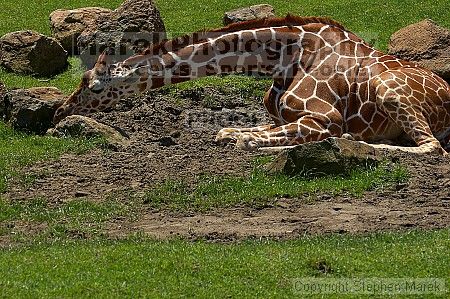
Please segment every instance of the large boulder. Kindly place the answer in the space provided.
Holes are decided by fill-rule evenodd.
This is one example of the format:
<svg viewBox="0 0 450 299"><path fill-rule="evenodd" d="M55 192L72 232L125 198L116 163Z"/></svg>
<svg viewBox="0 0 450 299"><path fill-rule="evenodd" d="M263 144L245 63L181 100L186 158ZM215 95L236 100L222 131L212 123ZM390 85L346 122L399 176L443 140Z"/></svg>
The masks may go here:
<svg viewBox="0 0 450 299"><path fill-rule="evenodd" d="M347 174L357 167L366 167L376 165L381 158L380 153L373 147L368 144L341 138L328 138L318 142L312 142L304 144L282 151L276 159L267 167L270 172L279 172L291 175L311 174L318 175L326 175L330 174L335 175Z"/></svg>
<svg viewBox="0 0 450 299"><path fill-rule="evenodd" d="M110 56L111 62L121 61L133 55L142 51L152 43L156 43L166 38L166 32L165 27L158 10L152 0L126 0L123 4L107 16L103 16L98 19L97 26L90 30L85 30L78 39L78 46L80 50L80 55L83 62L88 68L92 68L96 61L98 55L108 47Z"/></svg>
<svg viewBox="0 0 450 299"><path fill-rule="evenodd" d="M85 7L87 8L82 8L70 10L64 10L60 9L55 11L50 14L50 20L52 35L55 39L59 41L63 47L69 54L74 55L78 54L77 39L85 30L92 30L92 28L96 27L98 19L102 17L108 17L112 12L112 10L98 7Z"/></svg>
<svg viewBox="0 0 450 299"><path fill-rule="evenodd" d="M390 39L388 53L403 59L414 62L423 67L431 70L448 81L450 80L450 30L439 26L431 20L423 20L423 21L413 24L401 29L393 34Z"/></svg>
<svg viewBox="0 0 450 299"><path fill-rule="evenodd" d="M67 57L67 53L58 41L52 38L43 35L37 32L27 30L9 33L0 38L0 65L8 70L16 73L47 77L55 75L63 71L68 66Z"/></svg>
<svg viewBox="0 0 450 299"><path fill-rule="evenodd" d="M36 134L45 134L48 129L52 126L52 122L53 116L57 108L62 105L65 99L64 95L61 91L54 87L35 87L37 88L11 90L6 92L0 103L0 112L4 121L9 122L14 129Z"/></svg>
<svg viewBox="0 0 450 299"><path fill-rule="evenodd" d="M223 19L223 24L226 25L233 23L258 19L274 17L274 9L271 5L267 4L262 4L258 5L254 5L249 7L233 10L225 13Z"/></svg>
<svg viewBox="0 0 450 299"><path fill-rule="evenodd" d="M119 147L126 146L128 143L126 136L110 126L100 123L93 119L85 116L77 115L72 115L67 117L58 123L55 128L50 128L46 134L57 137L78 137L93 138L98 137L103 138L112 149Z"/></svg>

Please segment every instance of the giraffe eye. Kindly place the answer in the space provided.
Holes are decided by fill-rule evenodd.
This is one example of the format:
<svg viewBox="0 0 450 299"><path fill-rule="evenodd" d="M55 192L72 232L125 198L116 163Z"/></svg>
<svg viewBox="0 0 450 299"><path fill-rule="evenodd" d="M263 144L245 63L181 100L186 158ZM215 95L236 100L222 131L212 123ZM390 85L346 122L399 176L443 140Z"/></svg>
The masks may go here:
<svg viewBox="0 0 450 299"><path fill-rule="evenodd" d="M95 73L98 76L102 76L110 72L109 68L110 67L105 64L99 64L94 67Z"/></svg>
<svg viewBox="0 0 450 299"><path fill-rule="evenodd" d="M95 74L100 76L105 74L106 73L106 69L103 67L99 68L98 67L95 71Z"/></svg>
<svg viewBox="0 0 450 299"><path fill-rule="evenodd" d="M101 93L104 89L102 87L101 89L95 90L96 89L91 89L92 92L97 94Z"/></svg>
<svg viewBox="0 0 450 299"><path fill-rule="evenodd" d="M103 91L104 87L104 86L100 80L93 80L93 82L89 85L89 89L93 92L95 93L99 93Z"/></svg>

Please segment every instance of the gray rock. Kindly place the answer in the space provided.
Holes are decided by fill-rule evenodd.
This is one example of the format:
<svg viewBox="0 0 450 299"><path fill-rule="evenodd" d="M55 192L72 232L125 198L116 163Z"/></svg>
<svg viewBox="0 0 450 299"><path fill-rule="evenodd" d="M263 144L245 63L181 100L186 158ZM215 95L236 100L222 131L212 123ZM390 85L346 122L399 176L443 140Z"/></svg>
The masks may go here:
<svg viewBox="0 0 450 299"><path fill-rule="evenodd" d="M64 49L71 55L78 54L77 39L85 30L91 30L97 26L97 20L102 17L108 17L112 12L112 10L98 7L85 7L87 8L82 8L70 10L62 10L60 9L55 11L50 14L50 22L52 34L53 37L60 42Z"/></svg>
<svg viewBox="0 0 450 299"><path fill-rule="evenodd" d="M248 7L234 10L224 13L223 24L226 25L233 23L258 19L266 18L275 17L274 9L271 5L267 4L262 4L258 5L255 5Z"/></svg>
<svg viewBox="0 0 450 299"><path fill-rule="evenodd" d="M103 52L106 47L111 55L111 63L121 61L133 55L142 51L152 43L156 43L166 38L166 32L165 27L158 10L152 0L126 0L122 5L115 10L107 17L103 16L98 19L97 26L90 30L85 30L78 39L77 43L80 50L80 55L83 62L88 68L92 68L99 54Z"/></svg>
<svg viewBox="0 0 450 299"><path fill-rule="evenodd" d="M57 108L64 102L65 98L64 94L61 91L54 87L38 87L36 88L11 90L6 92L2 98L0 95L0 112L4 121L10 124L14 129L36 134L44 134L52 125L52 118Z"/></svg>
<svg viewBox="0 0 450 299"><path fill-rule="evenodd" d="M431 20L423 20L423 21L413 24L401 29L393 34L390 39L388 50L389 54L394 55L402 59L415 62L422 67L429 69L448 81L450 80L450 30L439 26Z"/></svg>
<svg viewBox="0 0 450 299"><path fill-rule="evenodd" d="M105 139L107 143L111 148L115 148L128 145L128 141L127 138L115 129L107 125L100 123L89 117L77 115L72 115L67 117L57 124L55 128L50 128L46 134L57 137L84 137L88 138L101 137Z"/></svg>
<svg viewBox="0 0 450 299"><path fill-rule="evenodd" d="M21 74L26 74L38 76L43 76L47 77L55 75L65 70L68 64L67 59L67 53L58 41L52 38L48 37L36 32L27 30L28 31L19 31L6 34L0 38L0 64L7 70Z"/></svg>
<svg viewBox="0 0 450 299"><path fill-rule="evenodd" d="M268 172L281 172L289 175L310 174L318 175L331 174L347 174L356 167L361 166L371 166L376 165L381 158L375 148L367 144L340 138L328 138L322 141L303 144L281 152L274 162L267 166Z"/></svg>

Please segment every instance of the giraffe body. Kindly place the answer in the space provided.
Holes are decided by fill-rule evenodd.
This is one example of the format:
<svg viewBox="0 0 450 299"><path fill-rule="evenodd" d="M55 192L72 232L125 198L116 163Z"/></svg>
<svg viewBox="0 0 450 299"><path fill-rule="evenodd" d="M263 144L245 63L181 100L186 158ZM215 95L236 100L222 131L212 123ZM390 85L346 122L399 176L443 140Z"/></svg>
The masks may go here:
<svg viewBox="0 0 450 299"><path fill-rule="evenodd" d="M320 140L330 137L339 137L346 134L357 140L372 142L383 140L395 140L404 136L416 143L418 147L397 147L401 150L417 152L445 152L440 144L447 144L450 133L450 87L445 81L430 71L376 50L332 20L320 18L302 18L289 16L284 18L247 22L168 41L117 64L107 65L105 55L101 55L94 69L86 72L81 85L55 114L55 122L70 114L86 114L111 107L122 98L151 89L210 75L237 72L252 73L257 72L272 76L274 81L264 98L264 105L274 124L248 128L224 128L217 134L216 141L225 143L233 141L242 149L252 150L262 147L285 146Z"/></svg>

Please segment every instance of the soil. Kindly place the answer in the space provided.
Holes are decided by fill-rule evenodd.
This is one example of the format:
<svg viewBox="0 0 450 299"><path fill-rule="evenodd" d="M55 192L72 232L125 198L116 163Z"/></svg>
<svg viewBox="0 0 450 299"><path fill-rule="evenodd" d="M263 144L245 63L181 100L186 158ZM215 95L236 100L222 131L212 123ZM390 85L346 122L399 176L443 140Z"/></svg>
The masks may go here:
<svg viewBox="0 0 450 299"><path fill-rule="evenodd" d="M214 143L215 134L223 127L237 127L252 126L270 122L258 97L249 99L233 90L217 90L207 88L200 90L182 91L176 96L166 90L149 93L120 102L114 110L95 114L93 118L118 129L129 138L129 145L110 150L97 149L82 155L66 154L54 161L38 163L24 170L28 174L36 175L37 179L30 187L14 182L5 196L13 201L43 196L56 205L82 196L98 201L112 197L127 201L135 194L143 193L156 184L169 179L183 180L189 184L195 184L203 174L245 176L251 172L253 159L260 154L240 151L230 146L221 146ZM216 209L204 212L175 212L164 209L158 210L143 206L138 213L137 220L117 219L106 224L110 236L125 236L133 232L142 232L156 238L182 237L191 239L204 238L216 240L230 240L246 238L293 238L306 234L347 233L362 233L391 230L444 228L450 226L450 158L438 156L397 154L395 158L407 167L411 175L408 183L365 193L362 197L356 198L347 195L335 196L324 194L306 195L300 198L278 198L273 205L257 208L246 206Z"/></svg>

